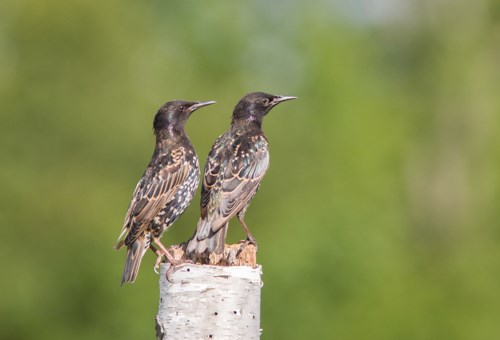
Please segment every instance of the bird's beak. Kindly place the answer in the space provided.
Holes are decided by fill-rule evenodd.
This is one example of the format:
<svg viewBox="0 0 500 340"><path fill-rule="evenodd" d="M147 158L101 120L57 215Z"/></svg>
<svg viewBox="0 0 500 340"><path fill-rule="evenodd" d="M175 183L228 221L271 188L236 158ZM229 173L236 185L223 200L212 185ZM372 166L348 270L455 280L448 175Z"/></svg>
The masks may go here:
<svg viewBox="0 0 500 340"><path fill-rule="evenodd" d="M294 96L277 96L272 100L272 104L273 106L285 101L296 99L298 98Z"/></svg>
<svg viewBox="0 0 500 340"><path fill-rule="evenodd" d="M190 107L189 110L192 112L202 107L217 103L215 102L217 101L206 101L204 102L197 102Z"/></svg>

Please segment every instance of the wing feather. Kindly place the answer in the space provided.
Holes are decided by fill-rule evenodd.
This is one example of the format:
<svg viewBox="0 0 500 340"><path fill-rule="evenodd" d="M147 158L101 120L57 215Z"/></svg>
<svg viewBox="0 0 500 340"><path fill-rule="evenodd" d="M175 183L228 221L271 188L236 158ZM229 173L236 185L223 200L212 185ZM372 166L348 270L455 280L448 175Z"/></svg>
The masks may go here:
<svg viewBox="0 0 500 340"><path fill-rule="evenodd" d="M256 136L256 140L251 143L246 143L237 138L232 144L230 148L224 147L224 142L221 137L215 143L206 165L202 190L201 208L202 212L202 219L206 219L208 223L204 223L205 229L198 232L198 239L206 238L212 232L218 231L230 219L246 206L255 194L269 165L269 154L267 141L264 136Z"/></svg>
<svg viewBox="0 0 500 340"><path fill-rule="evenodd" d="M188 167L182 161L184 153L180 155L178 149L165 157L163 161L166 164L155 177L151 164L148 168L134 190L133 197L127 212L122 233L121 232L120 239L127 234L125 242L119 241L118 247L124 243L128 245L134 241L137 237L145 231L148 226L159 213L173 198L178 188L188 177Z"/></svg>

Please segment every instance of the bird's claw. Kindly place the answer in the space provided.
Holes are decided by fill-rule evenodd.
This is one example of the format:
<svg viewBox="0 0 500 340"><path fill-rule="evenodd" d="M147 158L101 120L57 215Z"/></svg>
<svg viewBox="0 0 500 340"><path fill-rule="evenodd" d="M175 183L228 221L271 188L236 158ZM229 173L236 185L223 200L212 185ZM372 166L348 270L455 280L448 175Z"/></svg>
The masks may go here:
<svg viewBox="0 0 500 340"><path fill-rule="evenodd" d="M186 260L175 261L174 263L170 263L170 265L168 269L166 274L166 278L168 282L173 283L172 279L171 281L170 279L170 275L174 273L177 266L184 264L194 264L194 262L193 261L189 259L184 259Z"/></svg>
<svg viewBox="0 0 500 340"><path fill-rule="evenodd" d="M248 236L246 240L243 241L244 246L247 246L251 244L255 246L256 250L258 250L258 246L257 242L253 236Z"/></svg>
<svg viewBox="0 0 500 340"><path fill-rule="evenodd" d="M246 241L245 241L247 245L249 244L253 244L255 247L257 251L258 249L258 245L256 240L252 237L248 237Z"/></svg>
<svg viewBox="0 0 500 340"><path fill-rule="evenodd" d="M158 275L160 274L159 271L160 266L163 259L164 254L161 252L160 251L156 252L157 255L157 259L154 266L154 272Z"/></svg>
<svg viewBox="0 0 500 340"><path fill-rule="evenodd" d="M255 251L258 251L258 246L256 241L253 237L249 237L245 240L240 241L241 243L240 249L238 251L236 255L239 256L244 249L250 244L255 246Z"/></svg>
<svg viewBox="0 0 500 340"><path fill-rule="evenodd" d="M161 258L159 258L160 260L157 260L154 266L154 271L157 275L161 274L159 272L160 263L161 263Z"/></svg>
<svg viewBox="0 0 500 340"><path fill-rule="evenodd" d="M170 276L173 272L174 270L174 266L175 265L171 264L168 269L166 273L166 280L171 283L174 283L172 282L174 281L170 280Z"/></svg>

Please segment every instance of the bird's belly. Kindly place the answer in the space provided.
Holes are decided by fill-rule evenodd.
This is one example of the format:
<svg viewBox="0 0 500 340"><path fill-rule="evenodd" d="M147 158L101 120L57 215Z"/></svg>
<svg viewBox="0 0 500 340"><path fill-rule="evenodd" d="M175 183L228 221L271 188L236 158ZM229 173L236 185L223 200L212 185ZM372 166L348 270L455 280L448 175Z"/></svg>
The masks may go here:
<svg viewBox="0 0 500 340"><path fill-rule="evenodd" d="M164 231L169 227L179 218L189 205L198 187L198 176L194 170L178 189L173 197L171 201L170 200L152 222L152 229L156 237L161 237Z"/></svg>

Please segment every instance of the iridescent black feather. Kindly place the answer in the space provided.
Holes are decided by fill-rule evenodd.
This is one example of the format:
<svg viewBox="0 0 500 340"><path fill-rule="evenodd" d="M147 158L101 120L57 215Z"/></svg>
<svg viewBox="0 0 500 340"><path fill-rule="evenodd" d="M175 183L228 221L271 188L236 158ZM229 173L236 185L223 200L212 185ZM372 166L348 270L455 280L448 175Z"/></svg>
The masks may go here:
<svg viewBox="0 0 500 340"><path fill-rule="evenodd" d="M244 221L244 213L257 191L269 165L269 153L268 142L262 130L262 119L274 106L283 101L296 98L279 96L258 92L249 94L242 98L235 108L230 129L216 140L208 156L204 171L204 175L201 196L201 214L195 234L188 244L187 252L199 255L206 253L214 253L219 254L223 251L228 222L232 217L237 216L241 223L246 228ZM253 238L247 229L249 239Z"/></svg>
<svg viewBox="0 0 500 340"><path fill-rule="evenodd" d="M184 126L191 113L200 107L210 104L214 102L195 102L175 101L164 104L155 116L154 125L154 132L156 136L156 146L151 160L146 170L137 185L127 212L122 232L116 248L126 245L128 249L126 263L121 282L133 282L137 276L142 258L154 239L159 239L168 227L176 221L189 205L198 186L199 178L199 165L195 152L184 130Z"/></svg>

